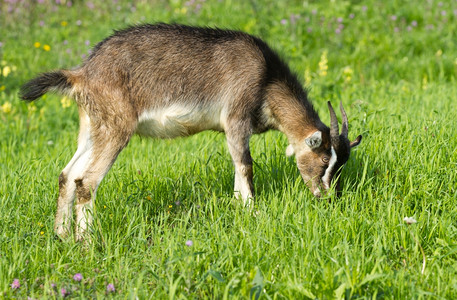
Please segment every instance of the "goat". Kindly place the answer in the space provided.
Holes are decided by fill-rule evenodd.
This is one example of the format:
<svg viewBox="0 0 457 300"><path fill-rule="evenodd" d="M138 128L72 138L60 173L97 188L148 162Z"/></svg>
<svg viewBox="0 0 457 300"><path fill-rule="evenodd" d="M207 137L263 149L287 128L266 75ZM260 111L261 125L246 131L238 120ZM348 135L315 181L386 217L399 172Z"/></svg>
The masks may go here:
<svg viewBox="0 0 457 300"><path fill-rule="evenodd" d="M235 169L234 191L236 196L243 199L245 205L249 205L254 196L252 160L249 147L249 140L252 134L261 133L271 129L279 130L287 136L290 144L286 154L295 154L298 168L304 181L315 196L320 197L322 192L329 189L344 163L348 160L351 148L361 143L361 136L351 143L348 139L348 119L341 104L342 130L340 135L336 114L328 101L331 120L330 128L323 124L308 98L306 91L280 57L261 39L239 31L193 27L183 25L158 23L135 26L116 32L95 46L91 54L81 66L71 70L60 70L44 73L21 86L20 97L26 101L33 101L50 91L59 92L75 99L79 110L80 128L76 153L59 176L59 192L54 230L58 236L65 237L70 233L73 205L75 198L76 228L76 239L81 240L92 220L91 211L95 194L100 183L133 134L161 138L171 138L187 136L206 130L224 132Z"/></svg>

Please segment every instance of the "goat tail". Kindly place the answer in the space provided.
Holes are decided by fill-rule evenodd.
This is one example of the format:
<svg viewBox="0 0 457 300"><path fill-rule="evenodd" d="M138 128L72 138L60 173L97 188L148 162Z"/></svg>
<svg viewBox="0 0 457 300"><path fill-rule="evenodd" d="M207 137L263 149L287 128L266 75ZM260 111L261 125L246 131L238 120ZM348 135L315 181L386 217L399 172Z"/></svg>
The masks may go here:
<svg viewBox="0 0 457 300"><path fill-rule="evenodd" d="M26 83L21 87L19 92L19 96L22 100L30 102L35 100L50 91L54 91L66 94L70 92L70 90L73 86L71 78L71 72L63 70L58 70L41 74L35 78Z"/></svg>

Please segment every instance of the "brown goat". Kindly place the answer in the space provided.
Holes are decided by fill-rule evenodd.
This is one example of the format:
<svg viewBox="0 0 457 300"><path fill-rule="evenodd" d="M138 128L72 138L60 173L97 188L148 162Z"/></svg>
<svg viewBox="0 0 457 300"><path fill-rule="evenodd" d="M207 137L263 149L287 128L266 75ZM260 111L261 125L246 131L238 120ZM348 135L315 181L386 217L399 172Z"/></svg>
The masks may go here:
<svg viewBox="0 0 457 300"><path fill-rule="evenodd" d="M79 108L80 128L77 151L59 176L59 194L55 224L55 232L63 237L70 233L73 204L76 195L76 238L80 240L91 222L91 209L97 188L121 151L127 144L134 133L146 136L162 138L172 138L191 135L206 130L222 131L226 134L228 146L235 168L235 179L234 190L248 205L254 194L252 162L249 146L250 135L273 129L282 131L289 139L288 154L295 153L298 167L303 179L315 196L319 197L322 191L328 190L335 175L349 158L350 149L360 143L361 135L351 144L348 139L348 120L341 105L343 120L341 135L339 131L337 119L330 102L331 129L322 123L297 78L275 52L260 39L242 32L177 25L157 24L136 26L115 33L97 45L86 61L79 67L73 70L60 70L42 74L24 85L21 89L20 95L23 100L32 101L50 91L56 91L74 98Z"/></svg>

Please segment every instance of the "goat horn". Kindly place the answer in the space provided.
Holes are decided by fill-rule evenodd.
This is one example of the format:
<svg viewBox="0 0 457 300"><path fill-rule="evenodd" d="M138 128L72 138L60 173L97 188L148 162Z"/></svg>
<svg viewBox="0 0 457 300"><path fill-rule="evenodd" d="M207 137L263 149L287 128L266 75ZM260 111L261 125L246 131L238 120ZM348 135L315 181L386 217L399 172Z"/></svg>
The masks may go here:
<svg viewBox="0 0 457 300"><path fill-rule="evenodd" d="M334 110L329 100L328 102L328 106L330 114L331 121L330 124L330 135L332 138L337 137L339 136L339 132L338 121Z"/></svg>
<svg viewBox="0 0 457 300"><path fill-rule="evenodd" d="M342 102L340 102L340 108L342 115L342 128L341 135L346 138L348 138L348 120L347 115L343 107Z"/></svg>

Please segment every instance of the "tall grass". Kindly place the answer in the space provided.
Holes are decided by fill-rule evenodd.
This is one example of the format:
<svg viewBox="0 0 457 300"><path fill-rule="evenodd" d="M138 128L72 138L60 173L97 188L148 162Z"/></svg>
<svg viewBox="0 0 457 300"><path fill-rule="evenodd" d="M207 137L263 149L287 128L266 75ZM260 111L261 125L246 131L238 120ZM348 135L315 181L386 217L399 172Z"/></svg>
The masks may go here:
<svg viewBox="0 0 457 300"><path fill-rule="evenodd" d="M425 298L452 299L457 297L457 150L456 105L457 45L455 41L457 25L457 2L337 1L150 1L10 1L1 2L0 52L0 297L7 298L179 298L243 298L288 299L377 298L384 299ZM92 245L57 240L52 232L58 186L57 177L76 149L78 122L76 107L60 96L48 95L33 104L22 104L16 95L20 84L39 72L78 65L96 43L117 29L134 24L160 21L239 29L260 36L281 53L310 89L310 95L324 122L330 123L325 101L343 102L349 115L350 137L365 136L343 171L344 196L331 202L316 201L305 187L292 159L285 158L286 137L276 131L252 138L256 194L255 213L245 209L233 195L233 167L222 134L207 132L189 138L172 140L149 140L135 137L122 153L98 190L95 208ZM402 220L412 216L418 223L409 225ZM78 272L84 277L80 282L73 278Z"/></svg>

